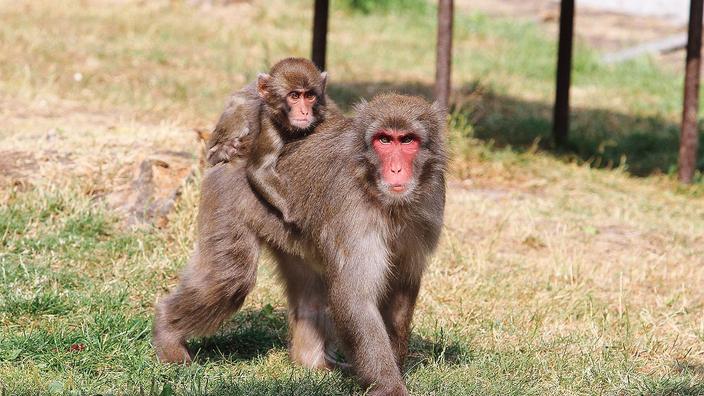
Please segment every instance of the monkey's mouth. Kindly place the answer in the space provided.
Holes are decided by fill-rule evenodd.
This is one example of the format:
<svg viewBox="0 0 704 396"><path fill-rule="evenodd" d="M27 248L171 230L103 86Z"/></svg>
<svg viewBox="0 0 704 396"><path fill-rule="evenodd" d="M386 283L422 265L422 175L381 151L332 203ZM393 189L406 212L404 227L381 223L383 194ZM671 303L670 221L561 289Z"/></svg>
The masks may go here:
<svg viewBox="0 0 704 396"><path fill-rule="evenodd" d="M312 122L312 120L308 119L293 119L290 121L292 125L299 128L304 129L310 126Z"/></svg>
<svg viewBox="0 0 704 396"><path fill-rule="evenodd" d="M394 184L396 185L392 185L388 188L393 192L398 193L402 193L406 191L406 185L398 184Z"/></svg>
<svg viewBox="0 0 704 396"><path fill-rule="evenodd" d="M379 191L388 198L395 202L406 202L411 196L415 190L416 184L414 181L402 182L396 181L391 183L387 182L382 182L378 185Z"/></svg>

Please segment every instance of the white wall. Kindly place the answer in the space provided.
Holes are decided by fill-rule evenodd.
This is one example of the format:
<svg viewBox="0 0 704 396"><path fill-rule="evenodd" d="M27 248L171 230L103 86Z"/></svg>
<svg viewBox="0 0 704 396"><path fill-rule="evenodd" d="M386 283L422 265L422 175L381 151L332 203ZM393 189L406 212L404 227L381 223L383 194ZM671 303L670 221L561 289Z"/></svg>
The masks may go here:
<svg viewBox="0 0 704 396"><path fill-rule="evenodd" d="M653 15L670 17L678 21L685 22L688 20L689 8L689 0L576 0L576 6L587 6L600 9L642 15Z"/></svg>

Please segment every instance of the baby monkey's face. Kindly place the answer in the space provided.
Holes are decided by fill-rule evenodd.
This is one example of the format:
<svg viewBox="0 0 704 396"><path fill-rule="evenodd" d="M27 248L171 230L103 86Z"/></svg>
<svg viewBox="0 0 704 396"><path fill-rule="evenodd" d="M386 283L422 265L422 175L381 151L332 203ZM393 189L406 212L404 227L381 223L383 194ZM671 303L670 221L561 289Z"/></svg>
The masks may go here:
<svg viewBox="0 0 704 396"><path fill-rule="evenodd" d="M288 114L288 119L291 126L300 129L307 129L313 125L316 121L316 116L314 111L314 107L319 98L317 93L312 90L296 89L298 90L292 90L286 97L286 101L289 109Z"/></svg>

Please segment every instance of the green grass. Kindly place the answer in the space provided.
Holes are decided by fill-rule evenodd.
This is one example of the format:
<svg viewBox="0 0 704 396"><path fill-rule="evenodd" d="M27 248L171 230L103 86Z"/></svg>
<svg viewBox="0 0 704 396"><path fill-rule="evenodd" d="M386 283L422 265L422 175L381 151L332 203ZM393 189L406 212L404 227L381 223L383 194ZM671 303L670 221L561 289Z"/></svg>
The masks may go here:
<svg viewBox="0 0 704 396"><path fill-rule="evenodd" d="M6 394L147 394L230 395L271 394L322 395L361 392L354 382L340 373L313 373L290 365L286 359L286 324L283 310L258 301L235 316L217 336L192 342L191 347L199 353L195 364L190 367L163 366L156 362L150 345L151 307L156 296L183 263L185 251L173 247L174 228L159 232L120 231L111 216L76 190L60 192L21 192L14 194L0 211L4 228L0 306L0 377ZM531 327L490 317L489 311L472 321L468 329L461 323L439 325L432 315L424 317L414 330L406 378L414 394L468 395L621 394L699 394L704 391L697 368L684 368L681 373L654 376L641 372L639 362L630 355L633 341L626 321L617 325L622 333L609 348L595 347L589 334L579 333L547 340L540 336L542 308L534 316ZM502 274L486 276L473 293L488 296L512 286ZM593 318L579 305L567 314L577 320ZM498 335L516 340L512 343L490 342ZM160 270L145 268L145 264L164 261ZM259 275L271 282L272 275L264 267ZM469 261L461 249L454 260ZM593 304L590 295L579 304ZM608 318L600 326L612 326ZM280 296L272 302L280 307ZM179 212L193 209L181 207Z"/></svg>
<svg viewBox="0 0 704 396"><path fill-rule="evenodd" d="M588 162L597 167L623 167L633 174L641 176L659 172L672 173L677 162L682 94L682 76L662 69L652 59L642 58L616 65L602 65L596 52L578 43L573 61L572 110L570 139L567 149L557 153ZM465 34L492 37L501 41L500 54L488 53L479 56L474 52L466 55L472 60L459 53L460 62L471 69L464 73L480 76L469 84L463 94L470 96L458 110L476 119L475 136L499 145L524 150L539 142L542 149L553 150L551 134L552 118L552 98L555 81L555 66L556 42L540 33L533 24L491 20L480 14L459 19L461 24L474 27ZM700 147L698 169L704 170L704 148ZM513 87L516 79L519 86Z"/></svg>
<svg viewBox="0 0 704 396"><path fill-rule="evenodd" d="M457 12L453 63L454 104L449 133L453 155L446 221L442 241L424 279L404 374L412 395L704 395L704 260L703 186L679 187L670 173L675 162L682 77L645 58L615 66L600 66L595 53L579 43L575 56L571 150L555 152L549 143L555 42L532 23ZM227 95L283 56L309 54L311 3L294 2L303 12L290 13L285 1L196 9L182 2L115 3L67 1L0 2L0 131L1 166L8 150L59 154L37 162L37 169L25 184L3 184L0 190L0 395L134 395L341 395L364 392L352 378L340 372L310 372L288 362L285 300L267 259L259 268L257 287L242 309L215 336L193 340L189 346L199 355L190 367L159 365L149 342L154 301L174 286L193 246L199 175L186 188L166 228L124 229L102 198L139 158L135 153L172 149L193 150L188 128L213 124ZM435 9L390 0L368 13L350 11L350 4L332 3L329 43L330 93L344 107L384 89L431 96L435 51ZM50 140L45 132L53 127L58 137Z"/></svg>
<svg viewBox="0 0 704 396"><path fill-rule="evenodd" d="M77 190L57 192L16 192L0 210L4 230L0 303L0 380L6 395L52 394L87 395L97 394L196 395L326 395L362 392L352 380L339 373L314 373L290 365L286 360L286 312L269 304L251 306L236 315L218 335L190 343L199 354L191 367L164 366L156 362L149 342L153 299L176 268L183 264L180 252L164 251L163 246L173 246L173 228L160 232L120 231L113 217ZM468 323L441 324L428 315L414 328L405 375L413 394L469 395L620 394L694 395L704 393L704 388L696 368L683 368L680 373L654 376L643 373L629 350L634 346L627 319L619 322L621 336L607 348L596 347L588 334L578 332L548 340L541 336L541 317L550 307L536 311L529 328L510 319L492 319L488 312ZM503 274L493 274L474 286L479 296L512 287ZM591 316L577 305L567 314L578 320ZM145 264L166 260L165 267L157 271L145 268ZM517 340L509 344L488 341L499 335ZM588 294L580 304L597 305ZM465 252L459 250L455 260L466 261ZM177 216L188 216L186 207L181 206ZM259 276L271 279L271 274L264 268ZM611 326L607 318L600 326Z"/></svg>
<svg viewBox="0 0 704 396"><path fill-rule="evenodd" d="M9 205L0 209L4 228L0 306L0 368L3 391L7 394L92 394L101 393L167 395L172 394L244 395L257 394L287 394L312 395L347 394L361 391L353 381L339 373L313 373L291 366L286 360L286 312L269 304L240 312L218 336L192 342L191 347L199 353L192 367L163 366L156 362L149 342L153 299L163 280L163 271L153 280L154 274L141 269L143 262L158 261L169 234L119 231L107 213L74 190L60 193L18 192L8 199ZM458 335L437 328L415 332L411 345L412 354L407 377L418 389L457 395L481 388L476 379L469 383L455 379L470 373L493 377L495 369L506 371L506 380L523 387L511 371L527 363L506 353L472 351L471 346ZM183 260L174 260L168 272L181 265ZM503 394L504 384L488 394ZM471 363L476 359L487 360L486 364ZM129 276L122 275L120 269L128 269Z"/></svg>
<svg viewBox="0 0 704 396"><path fill-rule="evenodd" d="M340 2L343 8L346 7L352 11L357 11L364 14L389 12L400 13L413 13L411 14L427 13L431 8L429 2L422 0L344 0Z"/></svg>

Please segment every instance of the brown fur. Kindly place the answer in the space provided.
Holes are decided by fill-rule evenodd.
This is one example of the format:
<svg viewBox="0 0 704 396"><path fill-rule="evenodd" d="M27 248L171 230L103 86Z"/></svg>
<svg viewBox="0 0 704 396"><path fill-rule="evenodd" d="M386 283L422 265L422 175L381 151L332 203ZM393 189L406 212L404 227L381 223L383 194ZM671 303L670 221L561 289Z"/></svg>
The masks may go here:
<svg viewBox="0 0 704 396"><path fill-rule="evenodd" d="M252 141L258 134L259 130L261 100L257 91L256 82L254 82L239 91L235 92L229 97L222 114L206 143L208 165L215 165L219 163L237 159L245 158Z"/></svg>
<svg viewBox="0 0 704 396"><path fill-rule="evenodd" d="M154 344L160 361L181 362L190 359L185 343L190 337L211 333L236 309L253 286L258 254L262 243L273 249L288 296L292 359L308 367L324 367L324 344L332 342L328 330L331 316L337 338L363 385L370 386L372 395L407 395L400 370L407 352L410 325L422 276L428 257L437 244L443 219L445 192L446 149L443 133L443 112L419 98L389 94L358 105L355 120L331 116L309 137L286 145L276 167L289 181L291 211L300 222L302 233L293 233L249 188L241 161L221 164L210 169L204 176L198 221L199 231L196 252L183 274L178 288L157 305L154 329ZM367 138L377 127L403 127L421 137L421 149L414 162L414 186L405 196L393 196L380 189L378 162Z"/></svg>
<svg viewBox="0 0 704 396"><path fill-rule="evenodd" d="M230 100L214 131L208 146L209 162L214 164L248 152L247 173L248 179L255 192L280 213L286 223L294 223L287 203L285 182L274 169L285 143L306 136L326 117L326 98L325 93L327 74L321 73L311 61L301 58L287 58L276 63L267 74L260 74L256 83L231 96ZM286 99L287 95L295 90L302 90L316 94L317 99L313 107L313 120L306 128L294 127L290 122L290 108Z"/></svg>

